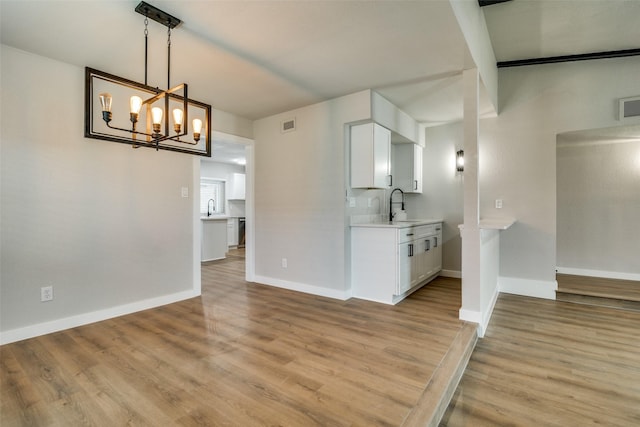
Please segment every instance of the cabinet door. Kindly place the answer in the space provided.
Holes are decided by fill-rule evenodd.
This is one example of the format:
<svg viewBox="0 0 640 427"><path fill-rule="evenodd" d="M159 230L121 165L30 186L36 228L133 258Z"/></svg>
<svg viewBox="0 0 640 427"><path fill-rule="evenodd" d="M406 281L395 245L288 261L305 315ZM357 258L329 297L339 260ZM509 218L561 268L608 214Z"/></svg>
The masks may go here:
<svg viewBox="0 0 640 427"><path fill-rule="evenodd" d="M228 233L228 245L231 246L237 246L238 244L237 218L229 218L227 223Z"/></svg>
<svg viewBox="0 0 640 427"><path fill-rule="evenodd" d="M431 274L433 274L441 270L442 270L442 233L440 233L432 238L434 242L432 271ZM441 226L438 226L438 230L440 230Z"/></svg>
<svg viewBox="0 0 640 427"><path fill-rule="evenodd" d="M431 254L432 248L432 243L428 237L422 237L417 240L417 246L418 250L416 262L416 284L420 283L428 277L429 273L429 258Z"/></svg>
<svg viewBox="0 0 640 427"><path fill-rule="evenodd" d="M412 278L414 258L415 246L413 241L398 244L398 286L396 290L396 295L399 295L411 288L413 286L412 282L413 282Z"/></svg>
<svg viewBox="0 0 640 427"><path fill-rule="evenodd" d="M423 147L417 144L413 144L413 164L412 173L413 171L412 193L423 193Z"/></svg>
<svg viewBox="0 0 640 427"><path fill-rule="evenodd" d="M392 145L393 156L391 172L394 180L394 187L398 187L406 193L422 193L423 184L422 183L422 147L417 144L407 143L400 143Z"/></svg>
<svg viewBox="0 0 640 427"><path fill-rule="evenodd" d="M373 124L374 164L374 187L379 188L387 188L392 186L392 179L390 171L390 164L391 134L389 130L377 124Z"/></svg>
<svg viewBox="0 0 640 427"><path fill-rule="evenodd" d="M390 131L383 127L374 123L369 123L365 124L351 126L351 139L350 143L351 147L351 188L390 188L392 181L390 174Z"/></svg>
<svg viewBox="0 0 640 427"><path fill-rule="evenodd" d="M245 174L233 173L231 177L230 188L230 193L226 199L233 200L244 200L245 198L246 177Z"/></svg>

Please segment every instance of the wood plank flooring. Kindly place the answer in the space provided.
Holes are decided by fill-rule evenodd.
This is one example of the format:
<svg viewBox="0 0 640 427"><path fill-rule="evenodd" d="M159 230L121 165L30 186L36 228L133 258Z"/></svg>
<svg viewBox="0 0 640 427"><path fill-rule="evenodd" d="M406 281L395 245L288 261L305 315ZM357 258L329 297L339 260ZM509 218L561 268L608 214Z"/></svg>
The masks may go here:
<svg viewBox="0 0 640 427"><path fill-rule="evenodd" d="M229 426L400 426L423 396L448 349L467 324L458 320L460 281L455 279L438 279L394 307L354 299L343 302L245 282L242 256L231 256L225 260L202 265L202 297L0 347L0 426L122 426L224 425Z"/></svg>
<svg viewBox="0 0 640 427"><path fill-rule="evenodd" d="M581 276L561 274L557 274L558 289L556 293L558 300L572 302L631 310L640 311L640 282L636 281Z"/></svg>
<svg viewBox="0 0 640 427"><path fill-rule="evenodd" d="M591 425L614 426L640 426L640 313L628 311L501 294L498 299L490 324L483 339L479 340L454 397L441 422L441 426L586 426Z"/></svg>

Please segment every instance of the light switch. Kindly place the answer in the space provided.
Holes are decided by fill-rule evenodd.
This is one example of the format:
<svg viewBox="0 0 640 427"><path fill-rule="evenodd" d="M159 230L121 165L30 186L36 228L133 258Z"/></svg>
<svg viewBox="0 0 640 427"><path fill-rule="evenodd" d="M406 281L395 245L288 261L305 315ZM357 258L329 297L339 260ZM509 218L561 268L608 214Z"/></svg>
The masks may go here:
<svg viewBox="0 0 640 427"><path fill-rule="evenodd" d="M188 187L182 187L181 190L181 194L182 198L188 198L189 196L189 191Z"/></svg>
<svg viewBox="0 0 640 427"><path fill-rule="evenodd" d="M349 206L353 208L354 207L356 207L356 198L354 197L350 197L349 200Z"/></svg>
<svg viewBox="0 0 640 427"><path fill-rule="evenodd" d="M498 209L502 209L503 205L503 200L501 199L496 199L495 202L495 208Z"/></svg>

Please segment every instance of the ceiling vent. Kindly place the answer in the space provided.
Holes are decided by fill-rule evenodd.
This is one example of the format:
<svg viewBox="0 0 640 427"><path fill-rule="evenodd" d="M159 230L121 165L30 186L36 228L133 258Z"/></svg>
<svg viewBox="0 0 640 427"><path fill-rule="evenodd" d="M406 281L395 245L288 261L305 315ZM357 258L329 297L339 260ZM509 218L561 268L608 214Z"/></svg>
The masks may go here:
<svg viewBox="0 0 640 427"><path fill-rule="evenodd" d="M619 114L618 119L621 121L628 120L628 119L640 117L640 95L635 97L625 98L619 100Z"/></svg>
<svg viewBox="0 0 640 427"><path fill-rule="evenodd" d="M284 133L294 131L296 130L296 122L295 118L290 118L292 119L288 119L281 122L281 132Z"/></svg>

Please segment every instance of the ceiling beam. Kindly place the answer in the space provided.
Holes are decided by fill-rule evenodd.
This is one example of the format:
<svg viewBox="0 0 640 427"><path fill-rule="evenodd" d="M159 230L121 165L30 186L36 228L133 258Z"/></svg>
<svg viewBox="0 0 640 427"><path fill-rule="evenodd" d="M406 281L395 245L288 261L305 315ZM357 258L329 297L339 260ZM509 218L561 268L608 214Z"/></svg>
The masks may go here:
<svg viewBox="0 0 640 427"><path fill-rule="evenodd" d="M507 2L513 0L478 0L478 3L480 7L488 6L501 3Z"/></svg>
<svg viewBox="0 0 640 427"><path fill-rule="evenodd" d="M568 62L601 59L619 58L640 55L640 49L629 49L625 50L621 50L597 52L583 54L567 55L549 57L533 58L508 61L501 61L497 62L497 67L502 68L544 64Z"/></svg>

